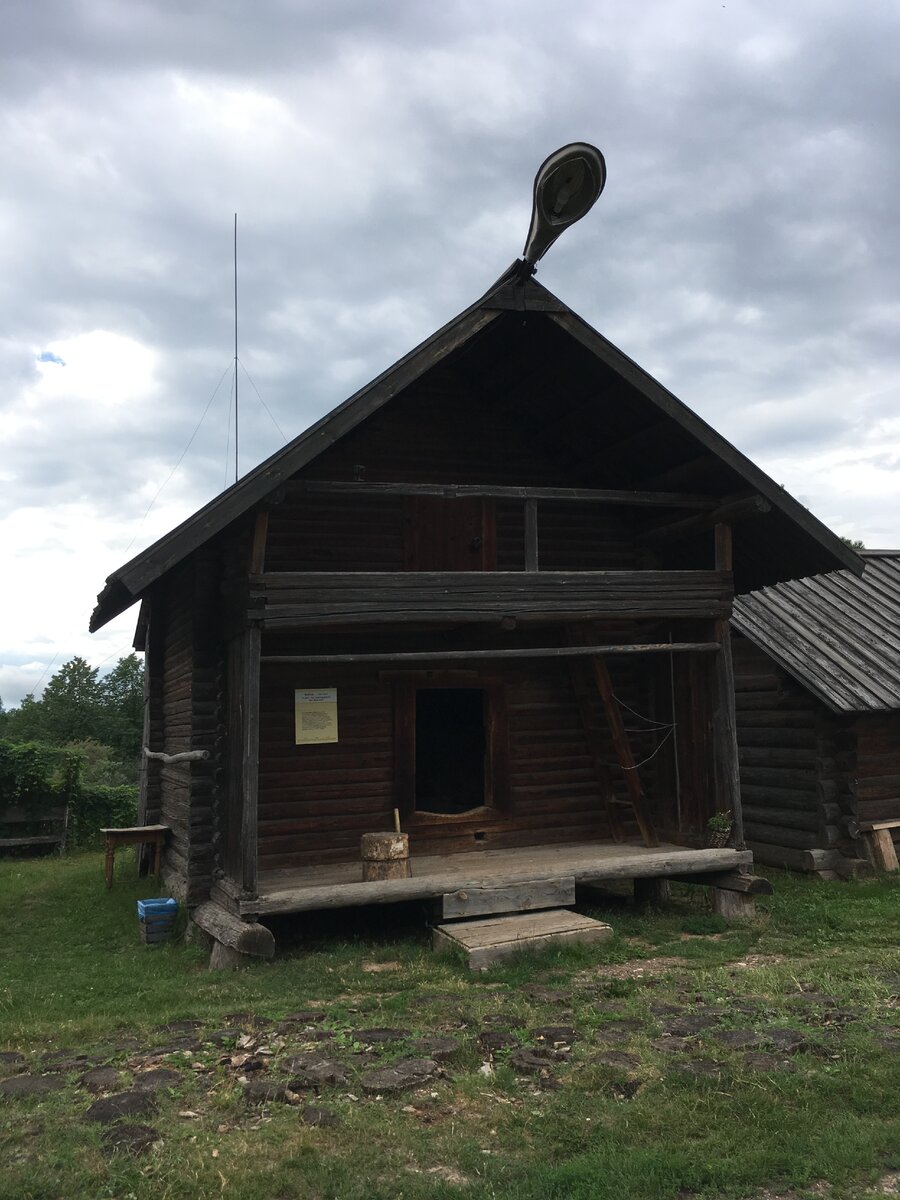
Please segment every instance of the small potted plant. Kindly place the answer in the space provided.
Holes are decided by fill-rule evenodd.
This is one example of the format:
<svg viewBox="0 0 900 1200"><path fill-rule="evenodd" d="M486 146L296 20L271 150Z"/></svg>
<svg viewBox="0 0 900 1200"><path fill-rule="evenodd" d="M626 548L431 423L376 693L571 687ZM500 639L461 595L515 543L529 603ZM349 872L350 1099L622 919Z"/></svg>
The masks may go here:
<svg viewBox="0 0 900 1200"><path fill-rule="evenodd" d="M714 813L707 822L708 834L708 845L712 848L723 848L728 844L731 837L733 826L732 812L728 811Z"/></svg>

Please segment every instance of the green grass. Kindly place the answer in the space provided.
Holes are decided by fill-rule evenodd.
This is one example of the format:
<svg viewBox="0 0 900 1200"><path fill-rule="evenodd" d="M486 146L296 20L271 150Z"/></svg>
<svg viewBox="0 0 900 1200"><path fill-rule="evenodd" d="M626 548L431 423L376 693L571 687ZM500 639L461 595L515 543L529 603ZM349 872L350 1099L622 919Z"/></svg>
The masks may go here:
<svg viewBox="0 0 900 1200"><path fill-rule="evenodd" d="M842 884L772 873L776 894L761 901L757 920L727 927L711 917L698 889L677 888L675 902L664 910L639 909L616 897L591 912L612 924L616 936L603 946L524 955L482 976L431 954L417 907L336 913L278 926L279 957L235 973L209 973L204 949L182 943L148 949L138 941L134 899L155 894L155 883L119 877L111 893L104 889L100 856L84 853L66 859L0 860L0 1049L21 1051L36 1072L42 1055L55 1050L91 1053L130 1073L169 1038L158 1026L177 1019L200 1018L208 1031L227 1026L229 1013L248 1012L276 1020L299 1009L321 1008L335 1036L328 1052L351 1065L352 1083L303 1098L337 1113L340 1125L317 1128L301 1125L296 1105L250 1106L224 1049L209 1045L167 1058L183 1078L147 1118L162 1140L151 1153L135 1157L103 1147L101 1127L81 1119L93 1098L78 1086L79 1070L70 1071L65 1090L29 1101L0 1098L0 1196L28 1200L117 1197L162 1200L214 1196L256 1200L386 1200L453 1197L580 1200L756 1196L763 1187L802 1197L812 1186L833 1199L868 1196L878 1177L900 1168L900 1055L878 1047L874 1026L900 1025L900 877ZM682 1056L657 1050L659 1007L669 1004L689 1013L701 1003L720 1007L723 1028L804 1027L809 1047L793 1057L794 1073L749 1070L742 1054L703 1040ZM451 1031L461 1045L441 1076L420 1090L375 1099L359 1086L358 1031L377 1026L406 1028L413 1037ZM497 1054L493 1077L479 1072L485 1057L474 1042L485 1016L500 1013L521 1025L520 1038L536 1025L574 1025L579 1035L567 1060L549 1066L547 1081L516 1075L506 1050ZM606 1025L631 1018L642 1022L616 1047L638 1057L631 1075L643 1085L632 1100L618 1099L623 1069L595 1062ZM860 1019L845 1024L824 1025L821 1013L797 1011L800 991L826 992ZM679 1071L682 1058L716 1058L722 1070L709 1078ZM383 1047L379 1063L409 1054L408 1042ZM279 1076L279 1054L297 1053L297 1040L275 1050L269 1075ZM567 993L561 1001L528 992L533 983ZM116 1044L132 1036L141 1044L137 1051ZM376 963L397 964L385 972L366 970Z"/></svg>

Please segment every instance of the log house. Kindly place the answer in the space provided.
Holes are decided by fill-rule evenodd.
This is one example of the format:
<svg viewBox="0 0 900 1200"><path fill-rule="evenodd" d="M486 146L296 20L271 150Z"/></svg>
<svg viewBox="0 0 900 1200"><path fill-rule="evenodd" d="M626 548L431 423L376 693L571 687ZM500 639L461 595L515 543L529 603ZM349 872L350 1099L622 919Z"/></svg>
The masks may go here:
<svg viewBox="0 0 900 1200"><path fill-rule="evenodd" d="M140 819L171 827L164 868L169 887L192 907L209 901L241 921L286 912L557 879L648 878L745 868L729 623L734 592L839 568L860 572L858 557L742 454L516 264L474 305L186 521L108 577L91 622L92 631L140 600L135 647L146 653L146 745L154 752L208 751L208 759L144 762ZM412 877L378 884L360 882L360 836L392 827L395 807L410 838ZM718 810L735 815L733 846L707 849L707 820Z"/></svg>
<svg viewBox="0 0 900 1200"><path fill-rule="evenodd" d="M738 740L746 838L756 860L797 869L847 875L862 858L880 867L893 867L900 835L900 551L861 551L866 566L861 578L847 570L772 586L737 598L733 618Z"/></svg>

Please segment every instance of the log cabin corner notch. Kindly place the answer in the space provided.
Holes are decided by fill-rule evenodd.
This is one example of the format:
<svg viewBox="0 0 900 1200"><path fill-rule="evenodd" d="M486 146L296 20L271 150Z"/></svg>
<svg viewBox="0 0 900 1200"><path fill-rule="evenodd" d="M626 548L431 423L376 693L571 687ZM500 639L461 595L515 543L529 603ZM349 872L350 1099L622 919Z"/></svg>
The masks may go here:
<svg viewBox="0 0 900 1200"><path fill-rule="evenodd" d="M109 576L91 621L93 630L141 599L135 646L147 654L145 743L155 751L208 750L206 761L144 764L140 820L165 822L173 831L164 864L170 886L194 906L209 899L243 917L552 877L647 876L733 869L750 862L742 849L728 619L734 591L841 567L860 572L858 556L706 424L516 264L473 306L166 536ZM360 834L391 828L393 807L402 807L411 844L412 878L374 885L359 882ZM337 700L328 739L297 744L295 692ZM708 816L726 808L737 817L736 849L703 850Z"/></svg>

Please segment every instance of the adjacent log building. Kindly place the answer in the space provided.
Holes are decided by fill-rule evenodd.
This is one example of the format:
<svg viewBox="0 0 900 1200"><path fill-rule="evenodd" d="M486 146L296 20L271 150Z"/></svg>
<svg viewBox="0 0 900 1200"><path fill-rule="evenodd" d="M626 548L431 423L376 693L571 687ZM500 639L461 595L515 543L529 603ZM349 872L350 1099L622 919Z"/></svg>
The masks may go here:
<svg viewBox="0 0 900 1200"><path fill-rule="evenodd" d="M841 568L862 570L857 555L685 406L515 264L480 301L188 520L109 577L92 620L92 630L140 600L136 647L147 653L146 745L155 752L207 751L204 761L145 764L140 817L171 826L166 868L170 886L194 905L212 895L218 905L244 917L547 877L660 876L747 865L741 831L729 623L734 591ZM360 882L360 835L391 828L395 807L411 840L412 878L375 886ZM736 816L734 847L707 850L707 820L718 810Z"/></svg>
<svg viewBox="0 0 900 1200"><path fill-rule="evenodd" d="M870 856L884 866L877 842L900 839L900 551L862 551L866 569L860 578L846 570L767 587L736 599L732 624L739 634L734 640L738 735L746 838L758 861L812 870L846 870L848 859Z"/></svg>

